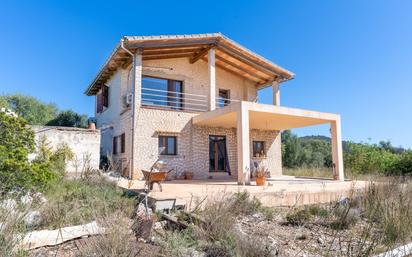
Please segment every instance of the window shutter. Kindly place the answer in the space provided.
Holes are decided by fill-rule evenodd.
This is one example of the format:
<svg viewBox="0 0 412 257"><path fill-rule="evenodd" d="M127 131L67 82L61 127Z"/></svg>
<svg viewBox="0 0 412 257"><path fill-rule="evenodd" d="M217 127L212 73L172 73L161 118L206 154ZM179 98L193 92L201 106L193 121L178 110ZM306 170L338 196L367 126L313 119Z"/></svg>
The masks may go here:
<svg viewBox="0 0 412 257"><path fill-rule="evenodd" d="M117 154L117 137L113 137L113 143L112 150L113 154Z"/></svg>
<svg viewBox="0 0 412 257"><path fill-rule="evenodd" d="M96 111L97 113L101 113L103 111L102 98L102 94L100 93L99 92L96 96Z"/></svg>
<svg viewBox="0 0 412 257"><path fill-rule="evenodd" d="M122 134L121 135L121 153L125 153L125 133L124 133Z"/></svg>
<svg viewBox="0 0 412 257"><path fill-rule="evenodd" d="M102 100L103 106L108 107L109 105L109 87L108 87L104 85L102 86L103 102Z"/></svg>

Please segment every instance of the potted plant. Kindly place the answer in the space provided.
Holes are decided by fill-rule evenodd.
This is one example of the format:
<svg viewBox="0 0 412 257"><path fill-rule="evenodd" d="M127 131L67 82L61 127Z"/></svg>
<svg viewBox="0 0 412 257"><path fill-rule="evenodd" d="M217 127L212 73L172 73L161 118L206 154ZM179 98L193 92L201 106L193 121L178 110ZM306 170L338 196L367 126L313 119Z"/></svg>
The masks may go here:
<svg viewBox="0 0 412 257"><path fill-rule="evenodd" d="M266 177L267 177L269 173L268 169L263 166L259 166L257 167L256 168L254 174L256 178L256 185L259 186L264 186L266 182Z"/></svg>
<svg viewBox="0 0 412 257"><path fill-rule="evenodd" d="M192 180L194 176L194 173L190 171L185 171L184 174L186 180Z"/></svg>

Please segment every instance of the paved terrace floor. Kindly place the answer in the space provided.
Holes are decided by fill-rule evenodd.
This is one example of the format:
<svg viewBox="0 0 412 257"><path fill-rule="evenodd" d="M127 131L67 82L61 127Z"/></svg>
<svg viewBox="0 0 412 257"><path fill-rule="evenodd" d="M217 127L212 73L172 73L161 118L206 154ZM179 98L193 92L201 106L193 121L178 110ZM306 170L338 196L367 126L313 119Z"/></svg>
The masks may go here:
<svg viewBox="0 0 412 257"><path fill-rule="evenodd" d="M302 178L290 176L283 176L269 179L266 186L257 186L253 180L250 186L237 185L237 181L233 180L218 180L214 179L204 180L179 180L167 181L163 183L163 190L161 193L155 183L154 190L148 195L156 200L169 199L176 199L177 203L186 205L189 209L195 207L196 203L205 198L209 200L217 199L238 192L248 191L250 195L258 198L266 206L289 206L331 202L350 195L353 192L358 192L362 190L367 186L368 182L364 181L347 181L341 182L327 179L311 178ZM122 187L141 191L144 187L144 181L133 181L121 180L117 184Z"/></svg>

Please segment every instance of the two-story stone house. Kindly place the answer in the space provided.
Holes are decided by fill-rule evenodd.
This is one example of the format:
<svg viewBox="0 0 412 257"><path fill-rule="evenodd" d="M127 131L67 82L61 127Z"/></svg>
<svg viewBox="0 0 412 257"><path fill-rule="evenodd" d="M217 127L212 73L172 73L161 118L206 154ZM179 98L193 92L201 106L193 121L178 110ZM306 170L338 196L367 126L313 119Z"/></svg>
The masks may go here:
<svg viewBox="0 0 412 257"><path fill-rule="evenodd" d="M141 169L149 169L157 160L165 160L170 168L174 168L179 172L190 171L194 172L194 178L233 178L244 184L249 184L251 172L255 163L260 163L269 169L271 176L278 176L282 174L281 150L281 130L327 123L331 124L332 152L335 179L344 179L340 127L340 116L335 114L281 107L279 85L295 75L238 44L219 33L208 34L156 36L129 36L123 37L86 91L87 95L96 97L96 114L97 126L101 131L101 154L112 154L115 159L123 161L122 171L133 179L141 177ZM257 103L257 91L267 87L273 87L273 106Z"/></svg>

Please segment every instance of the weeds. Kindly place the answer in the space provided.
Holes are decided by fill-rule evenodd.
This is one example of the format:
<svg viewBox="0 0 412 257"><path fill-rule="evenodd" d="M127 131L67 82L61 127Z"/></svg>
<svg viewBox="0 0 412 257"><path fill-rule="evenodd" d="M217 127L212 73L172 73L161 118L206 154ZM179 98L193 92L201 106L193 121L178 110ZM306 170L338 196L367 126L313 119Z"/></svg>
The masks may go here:
<svg viewBox="0 0 412 257"><path fill-rule="evenodd" d="M295 209L286 214L286 219L287 223L292 225L296 225L300 226L305 224L306 223L310 220L311 216L310 212L306 209Z"/></svg>
<svg viewBox="0 0 412 257"><path fill-rule="evenodd" d="M193 228L191 227L181 231L166 231L162 239L157 242L161 246L160 256L183 256L187 253L187 249L196 249L198 246L198 242L195 237L193 232Z"/></svg>
<svg viewBox="0 0 412 257"><path fill-rule="evenodd" d="M21 241L21 235L26 232L26 228L24 222L24 216L28 213L26 209L18 211L10 206L6 206L5 202L0 201L4 205L0 207L0 256L5 257L23 257L28 255L26 251L18 249L18 246Z"/></svg>
<svg viewBox="0 0 412 257"><path fill-rule="evenodd" d="M121 218L122 214L120 213L115 213L103 219L100 219L99 223L106 229L105 234L98 236L93 237L87 240L87 244L82 248L80 248L80 257L132 257L139 256L142 250L137 244L136 240L130 232L130 224L125 219Z"/></svg>
<svg viewBox="0 0 412 257"><path fill-rule="evenodd" d="M46 194L48 202L40 207L40 211L43 218L41 227L53 229L68 225L76 225L85 222L89 222L98 217L104 217L117 210L121 210L122 216L130 216L133 210L134 204L134 199L125 197L120 189L116 188L113 184L106 182L102 178L91 181L81 180L64 180L58 185L49 190Z"/></svg>

